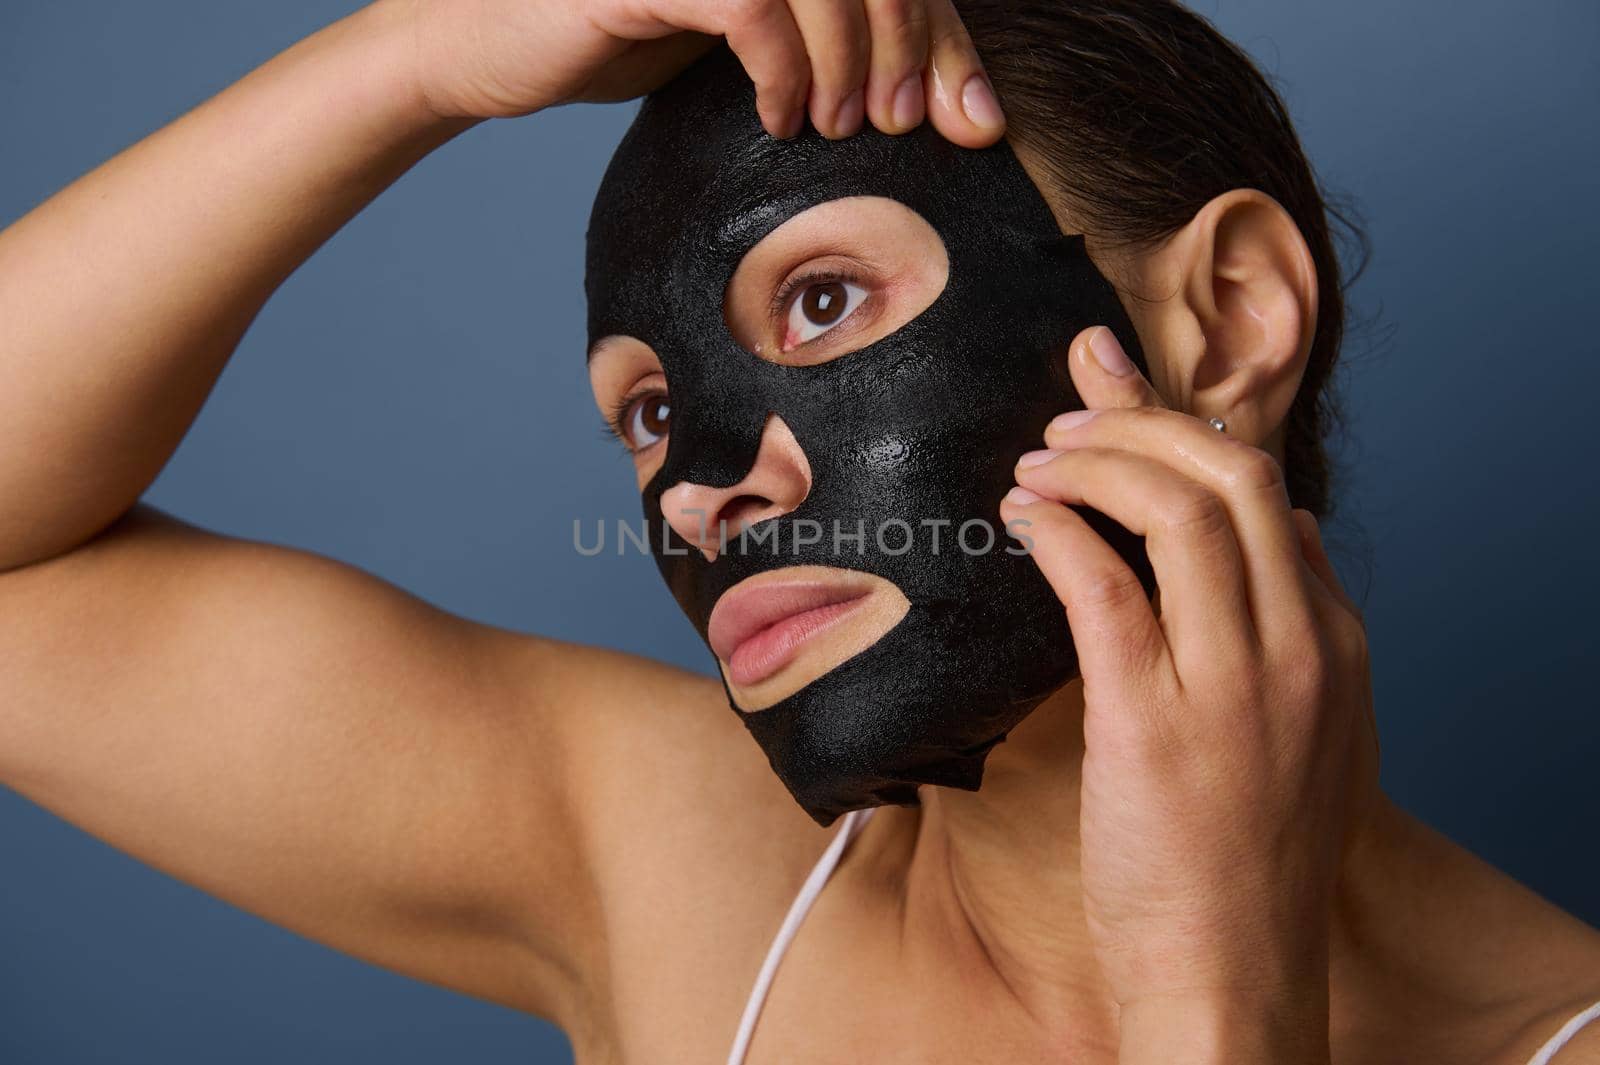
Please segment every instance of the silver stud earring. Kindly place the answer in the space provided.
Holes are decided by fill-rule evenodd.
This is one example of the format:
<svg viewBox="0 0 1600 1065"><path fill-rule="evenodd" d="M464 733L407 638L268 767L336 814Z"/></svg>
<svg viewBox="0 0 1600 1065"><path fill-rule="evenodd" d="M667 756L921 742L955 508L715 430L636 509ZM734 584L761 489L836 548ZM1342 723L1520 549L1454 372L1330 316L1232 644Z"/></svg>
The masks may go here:
<svg viewBox="0 0 1600 1065"><path fill-rule="evenodd" d="M1223 419L1216 417L1209 418L1209 426L1220 433L1226 433L1226 424Z"/></svg>

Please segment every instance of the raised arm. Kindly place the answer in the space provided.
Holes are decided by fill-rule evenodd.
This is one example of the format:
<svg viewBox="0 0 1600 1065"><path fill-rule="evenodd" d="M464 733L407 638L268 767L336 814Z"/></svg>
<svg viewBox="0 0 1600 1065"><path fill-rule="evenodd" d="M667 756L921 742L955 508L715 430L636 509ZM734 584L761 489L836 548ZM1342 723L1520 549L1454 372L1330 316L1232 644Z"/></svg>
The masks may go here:
<svg viewBox="0 0 1600 1065"><path fill-rule="evenodd" d="M567 1022L604 948L591 855L627 851L618 833L650 833L630 804L639 752L660 756L657 739L704 750L707 733L667 726L674 712L720 694L714 683L626 657L523 636L451 616L355 568L284 547L220 537L136 503L177 447L243 333L277 286L344 223L423 156L475 122L581 98L624 98L661 82L708 43L677 28L728 34L761 84L763 119L786 128L807 105L832 129L838 85L868 77L846 34L804 40L782 0L740 4L619 0L381 0L288 49L239 82L71 185L0 233L0 782L135 856L260 915L373 962ZM933 54L949 81L977 67L963 36L930 32L926 21L891 30L914 38L872 70L869 113L885 115L896 84ZM969 144L998 136L931 102L935 122ZM689 781L729 777L708 758L658 758ZM685 789L665 783L662 817Z"/></svg>

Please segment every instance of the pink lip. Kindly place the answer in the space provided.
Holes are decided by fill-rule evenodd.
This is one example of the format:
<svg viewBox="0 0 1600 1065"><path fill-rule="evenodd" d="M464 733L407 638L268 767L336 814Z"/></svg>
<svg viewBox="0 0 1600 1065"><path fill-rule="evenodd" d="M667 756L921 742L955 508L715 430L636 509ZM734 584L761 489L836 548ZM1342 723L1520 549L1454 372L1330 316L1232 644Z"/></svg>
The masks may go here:
<svg viewBox="0 0 1600 1065"><path fill-rule="evenodd" d="M715 654L726 664L729 682L744 687L761 682L788 664L806 640L852 611L864 601L868 592L859 586L813 580L736 586L719 598L708 623L708 640Z"/></svg>

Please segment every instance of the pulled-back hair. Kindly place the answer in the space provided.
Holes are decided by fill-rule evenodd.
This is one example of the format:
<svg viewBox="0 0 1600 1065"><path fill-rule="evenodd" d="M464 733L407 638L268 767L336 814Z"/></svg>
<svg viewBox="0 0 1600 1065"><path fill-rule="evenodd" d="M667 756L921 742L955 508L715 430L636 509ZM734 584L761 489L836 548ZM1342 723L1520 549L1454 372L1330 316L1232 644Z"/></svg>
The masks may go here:
<svg viewBox="0 0 1600 1065"><path fill-rule="evenodd" d="M1041 163L1048 189L1091 239L1123 247L1156 243L1184 227L1209 200L1234 188L1253 188L1272 196L1295 220L1316 266L1320 310L1303 380L1285 421L1284 471L1292 504L1324 517L1333 509L1325 440L1340 416L1330 380L1344 338L1346 285L1330 229L1330 218L1346 228L1364 257L1365 239L1358 226L1326 199L1277 91L1247 55L1202 18L1172 0L954 0L1007 113L1009 137Z"/></svg>

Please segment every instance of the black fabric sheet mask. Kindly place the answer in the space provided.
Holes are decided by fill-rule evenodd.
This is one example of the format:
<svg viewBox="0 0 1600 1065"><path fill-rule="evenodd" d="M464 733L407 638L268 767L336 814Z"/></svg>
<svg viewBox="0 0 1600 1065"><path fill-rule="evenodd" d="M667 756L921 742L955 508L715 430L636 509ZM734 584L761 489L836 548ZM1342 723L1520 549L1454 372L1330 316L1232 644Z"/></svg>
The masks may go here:
<svg viewBox="0 0 1600 1065"><path fill-rule="evenodd" d="M773 139L758 124L751 82L732 53L721 45L645 101L606 172L589 221L586 282L589 341L620 333L650 344L663 364L672 411L664 464L642 491L651 548L673 594L704 639L712 609L722 593L753 573L805 564L867 571L893 581L910 601L908 613L876 643L774 706L740 715L797 801L823 826L852 808L916 802L918 784L977 789L987 753L1042 700L1078 673L1063 606L1031 558L1004 534L998 509L1021 453L1038 448L1052 416L1085 406L1070 382L1065 349L1079 331L1096 323L1112 327L1142 372L1146 361L1117 295L1086 254L1082 237L1063 236L1037 187L1004 142L982 151L955 147L927 124L899 137L868 129L833 143L808 128L790 142ZM820 365L782 366L756 357L731 336L722 311L728 284L745 253L781 223L815 204L856 195L888 197L919 213L944 241L950 263L947 284L930 306L890 335ZM752 466L769 412L785 421L809 460L813 485L798 509L755 528L770 537L758 547L734 541L711 562L663 522L661 494L680 481L725 488L743 480ZM1154 590L1143 541L1097 511L1078 509ZM971 554L957 543L957 530L979 518L997 533L992 549ZM820 522L821 541L797 549L794 522ZM847 534L865 528L863 542L833 539L835 520ZM986 537L974 527L967 543L980 548Z"/></svg>

